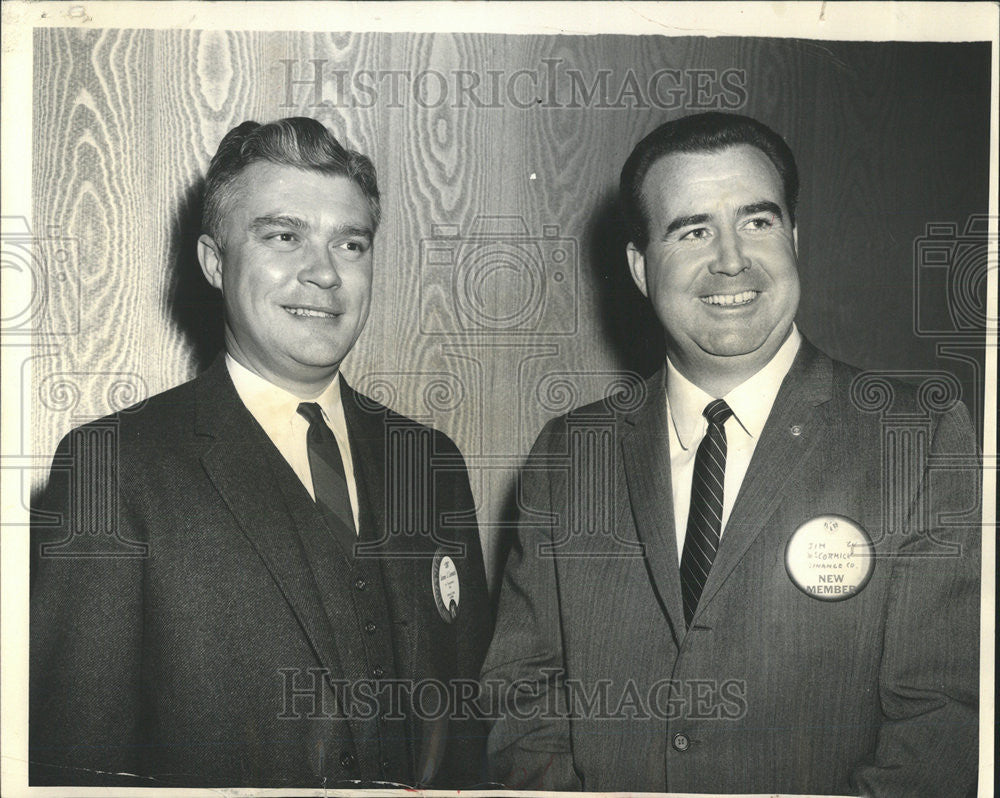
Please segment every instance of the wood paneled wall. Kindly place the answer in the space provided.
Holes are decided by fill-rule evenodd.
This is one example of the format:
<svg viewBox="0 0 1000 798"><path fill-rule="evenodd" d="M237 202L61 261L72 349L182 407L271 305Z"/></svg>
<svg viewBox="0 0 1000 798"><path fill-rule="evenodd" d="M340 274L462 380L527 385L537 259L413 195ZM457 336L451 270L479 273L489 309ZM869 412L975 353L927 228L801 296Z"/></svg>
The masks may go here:
<svg viewBox="0 0 1000 798"><path fill-rule="evenodd" d="M989 51L987 45L842 43L763 39L455 34L246 33L219 31L37 29L34 37L33 231L52 240L44 312L37 316L32 428L35 453L47 454L70 427L182 382L208 364L221 343L220 303L201 278L195 257L200 179L222 135L243 120L310 114L330 126L342 141L373 156L383 192L384 222L377 239L373 311L367 329L343 368L352 383L410 416L429 421L453 436L469 462L485 540L491 553L510 515L514 474L546 419L604 394L628 372L649 374L663 357L657 329L627 275L613 201L619 169L636 141L666 119L710 107L756 115L787 137L799 161L803 187L798 219L803 292L799 323L806 335L831 354L866 368L951 371L964 384L967 402L979 409L975 388L975 313L955 316L946 269L921 267L920 241L931 222L955 226L959 248L968 218L987 211ZM971 305L985 290L974 275L957 288Z"/></svg>

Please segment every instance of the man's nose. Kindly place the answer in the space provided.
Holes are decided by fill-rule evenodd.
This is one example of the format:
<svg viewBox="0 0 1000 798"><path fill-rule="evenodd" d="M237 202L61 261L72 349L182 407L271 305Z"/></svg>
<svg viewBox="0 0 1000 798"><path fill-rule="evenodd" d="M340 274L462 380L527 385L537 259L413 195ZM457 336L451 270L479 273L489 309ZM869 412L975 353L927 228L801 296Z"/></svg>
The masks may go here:
<svg viewBox="0 0 1000 798"><path fill-rule="evenodd" d="M338 287L342 282L339 272L337 257L338 251L332 247L323 247L317 246L310 250L308 258L299 275L300 281L313 284L322 288L329 288Z"/></svg>
<svg viewBox="0 0 1000 798"><path fill-rule="evenodd" d="M750 267L750 261L743 250L743 243L735 231L727 231L720 234L717 239L717 247L716 256L709 267L711 272L733 276Z"/></svg>

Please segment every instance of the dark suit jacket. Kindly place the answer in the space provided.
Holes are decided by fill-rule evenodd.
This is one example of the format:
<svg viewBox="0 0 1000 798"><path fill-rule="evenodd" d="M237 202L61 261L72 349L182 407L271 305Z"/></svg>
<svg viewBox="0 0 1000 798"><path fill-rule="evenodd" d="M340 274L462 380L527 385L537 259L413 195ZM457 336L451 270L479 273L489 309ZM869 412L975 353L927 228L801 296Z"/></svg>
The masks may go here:
<svg viewBox="0 0 1000 798"><path fill-rule="evenodd" d="M348 556L330 556L330 534L304 486L239 399L221 357L203 375L131 409L73 431L59 445L47 491L34 509L30 634L30 779L32 784L328 786L381 779L404 783L467 784L481 780L483 734L472 721L450 720L457 712L438 712L438 687L428 687L418 719L403 687L394 709L347 691L370 679L364 651L376 634L391 634L392 673L411 686L425 680L475 680L493 627L473 502L463 458L450 440L355 393L342 380L342 394L358 484L362 542L390 533L377 555L390 629L372 629L354 612L353 592L380 588L359 583ZM459 572L460 592L458 619L448 624L437 609L432 590L432 557L438 549L449 553ZM343 591L338 601L317 589L325 583ZM379 768L388 749L391 773ZM379 749L377 724L384 722L383 744Z"/></svg>
<svg viewBox="0 0 1000 798"><path fill-rule="evenodd" d="M976 444L965 406L932 407L941 397L890 381L854 382L858 373L804 343L769 415L726 528L691 629L685 630L674 529L663 372L651 378L639 396L615 396L548 423L526 464L519 501L523 520L506 566L495 633L482 677L495 699L519 679L525 680L491 730L488 748L494 778L514 786L593 790L965 796L976 779L980 532ZM823 514L841 514L860 524L873 539L877 558L868 586L852 597L838 602L818 601L793 585L784 565L785 546L800 523ZM885 399L884 413L869 412Z"/></svg>

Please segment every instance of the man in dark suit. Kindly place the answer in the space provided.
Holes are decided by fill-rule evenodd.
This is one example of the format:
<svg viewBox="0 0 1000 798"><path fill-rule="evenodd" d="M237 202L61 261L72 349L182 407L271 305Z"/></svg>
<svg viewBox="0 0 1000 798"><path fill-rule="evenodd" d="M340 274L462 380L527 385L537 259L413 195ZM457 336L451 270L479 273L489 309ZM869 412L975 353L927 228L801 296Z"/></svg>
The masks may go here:
<svg viewBox="0 0 1000 798"><path fill-rule="evenodd" d="M496 718L487 744L492 776L508 784L536 788L729 793L811 793L877 796L966 796L976 783L980 519L975 438L966 409L931 381L919 389L833 361L803 338L794 323L799 297L795 217L798 177L792 153L777 133L747 117L710 112L665 123L637 145L622 171L621 188L630 238L626 254L632 277L655 311L666 339L666 366L638 388L577 410L546 425L525 467L519 497L522 521L505 569L495 634L482 675Z"/></svg>
<svg viewBox="0 0 1000 798"><path fill-rule="evenodd" d="M372 277L372 248L381 210L374 167L367 157L346 149L315 119L291 118L263 125L248 121L226 134L208 170L199 257L206 279L223 293L226 353L199 377L127 410L72 431L59 445L47 490L35 508L30 630L30 783L67 785L336 787L384 782L454 786L479 782L484 738L466 708L492 628L474 504L462 455L445 435L405 418L350 389L338 369L369 317Z"/></svg>

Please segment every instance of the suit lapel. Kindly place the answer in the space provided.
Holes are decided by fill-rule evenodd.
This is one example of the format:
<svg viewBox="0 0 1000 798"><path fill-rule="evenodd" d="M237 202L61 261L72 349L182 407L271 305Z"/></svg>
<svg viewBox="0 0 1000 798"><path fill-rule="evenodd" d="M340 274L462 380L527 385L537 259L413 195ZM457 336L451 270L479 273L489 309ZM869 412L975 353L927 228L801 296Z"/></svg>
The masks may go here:
<svg viewBox="0 0 1000 798"><path fill-rule="evenodd" d="M754 540L759 536L785 494L785 483L799 472L804 461L821 441L826 425L821 423L824 405L832 396L832 361L803 338L796 359L782 383L754 453L721 540L718 552L705 585L699 605L699 610L709 603L738 564Z"/></svg>
<svg viewBox="0 0 1000 798"><path fill-rule="evenodd" d="M385 487L385 457L386 425L385 410L354 391L341 373L340 380L342 404L347 425L359 504L359 536L362 541L372 542L379 539L386 528Z"/></svg>
<svg viewBox="0 0 1000 798"><path fill-rule="evenodd" d="M420 581L418 569L423 563L427 572L426 587L430 590L430 565L427 560L410 556L392 556L396 544L389 528L387 491L399 491L394 478L412 473L396 461L397 449L388 445L390 420L386 409L354 391L341 374L341 395L349 435L359 503L360 536L362 543L380 542L376 550L382 570L384 587L389 597L394 625L393 638L399 676L414 673L414 661L420 625L413 616L418 603L416 593Z"/></svg>
<svg viewBox="0 0 1000 798"><path fill-rule="evenodd" d="M197 389L196 434L212 439L202 455L202 466L236 520L240 530L261 559L297 618L321 665L335 676L342 671L330 622L319 599L319 593L291 511L287 503L287 491L275 492L275 485L282 483L281 465L291 470L239 398L226 369L224 359L221 355L199 379Z"/></svg>
<svg viewBox="0 0 1000 798"><path fill-rule="evenodd" d="M647 381L647 398L643 406L623 418L622 455L630 502L638 536L644 546L648 570L678 643L685 633L685 625L680 587L670 470L670 458L666 408L665 374L662 369Z"/></svg>

